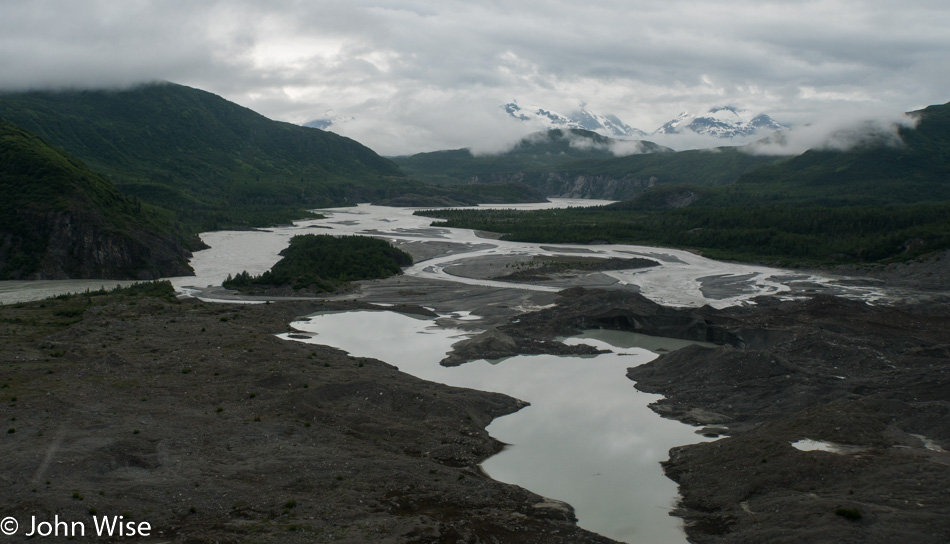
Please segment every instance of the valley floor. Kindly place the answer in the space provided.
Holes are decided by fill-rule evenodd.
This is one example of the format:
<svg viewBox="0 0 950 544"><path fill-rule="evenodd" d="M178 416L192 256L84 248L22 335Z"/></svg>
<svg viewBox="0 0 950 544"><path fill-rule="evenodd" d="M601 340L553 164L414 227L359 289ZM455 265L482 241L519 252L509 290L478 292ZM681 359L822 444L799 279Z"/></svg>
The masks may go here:
<svg viewBox="0 0 950 544"><path fill-rule="evenodd" d="M92 515L120 516L152 525L154 542L609 542L575 527L571 507L487 478L477 465L502 447L483 430L493 418L521 409L522 402L502 395L453 388L415 379L380 361L351 357L338 350L277 339L293 318L326 309L361 308L366 304L299 302L264 305L236 305L113 296L77 297L2 307L2 386L8 429L0 443L2 514L19 519L22 537L30 519L92 523ZM64 326L64 315L82 317Z"/></svg>
<svg viewBox="0 0 950 544"><path fill-rule="evenodd" d="M666 470L684 495L679 511L692 542L945 542L950 539L950 388L950 306L939 295L928 295L927 303L871 306L802 289L802 300L757 299L757 304L720 310L664 308L628 290L615 289L601 271L551 272L552 290L504 289L404 276L361 284L360 290L330 300L288 301L254 305L118 296L82 296L1 307L0 386L9 423L1 443L0 505L23 526L30 517L91 521L92 515L121 515L153 525L157 542L608 542L576 527L570 507L485 477L477 465L502 447L484 431L492 419L523 407L513 398L424 382L379 361L351 357L335 349L278 340L293 318L318 311L366 308L371 301L397 305L395 310L429 315L466 309L483 317L479 322L442 316L441 325L492 331L456 348L455 364L476 357L557 351L556 337L584 328L608 328L713 342L720 348L684 348L629 371L638 388L666 396L654 409L663 415L699 425L720 440L673 449ZM501 262L475 261L467 268L446 272L486 277L510 273ZM854 446L853 454L797 450L791 443L804 439ZM559 283L592 286L556 292Z"/></svg>

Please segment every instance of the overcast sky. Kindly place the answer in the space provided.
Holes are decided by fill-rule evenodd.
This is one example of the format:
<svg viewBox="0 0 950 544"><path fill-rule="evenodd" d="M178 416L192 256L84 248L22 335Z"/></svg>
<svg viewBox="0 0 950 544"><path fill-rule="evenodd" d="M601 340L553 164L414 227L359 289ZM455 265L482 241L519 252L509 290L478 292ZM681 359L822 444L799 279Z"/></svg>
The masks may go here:
<svg viewBox="0 0 950 544"><path fill-rule="evenodd" d="M328 116L350 118L339 130L385 155L468 146L489 147L514 138L527 129L507 118L498 105L515 100L568 113L584 102L591 111L615 114L629 124L650 132L682 111L701 112L720 104L768 113L781 122L800 125L849 111L898 112L950 101L950 6L945 0L706 1L690 0L522 0L518 1L328 0L207 1L177 0L0 0L0 87L9 88L123 86L149 80L166 80L208 90L275 119L299 123Z"/></svg>

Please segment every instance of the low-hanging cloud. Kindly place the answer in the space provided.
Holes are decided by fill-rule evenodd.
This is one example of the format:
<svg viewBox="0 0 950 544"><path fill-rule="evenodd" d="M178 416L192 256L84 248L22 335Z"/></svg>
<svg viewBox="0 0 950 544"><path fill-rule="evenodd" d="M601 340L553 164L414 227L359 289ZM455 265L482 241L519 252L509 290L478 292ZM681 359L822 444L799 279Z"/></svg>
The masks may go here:
<svg viewBox="0 0 950 544"><path fill-rule="evenodd" d="M565 131L565 137L568 141L570 147L582 150L597 150L608 152L614 156L620 157L644 153L645 148L642 142L638 140L624 140L612 138L606 140L602 140L580 135L572 131Z"/></svg>
<svg viewBox="0 0 950 544"><path fill-rule="evenodd" d="M856 110L845 110L824 114L815 122L776 133L768 137L744 146L742 151L759 155L798 155L810 149L844 151L863 145L883 145L898 146L903 144L900 135L900 128L914 128L918 121L917 117L911 114L880 111Z"/></svg>
<svg viewBox="0 0 950 544"><path fill-rule="evenodd" d="M475 155L500 153L509 149L530 133L530 128L512 120L493 101L474 94L468 94L465 100L466 106L461 108L455 94L433 89L407 89L393 95L390 99L369 101L351 109L361 111L349 121L331 126L330 130L364 143L373 142L372 148L381 155L393 156L448 149L469 148Z"/></svg>
<svg viewBox="0 0 950 544"><path fill-rule="evenodd" d="M524 136L522 131L531 126L517 121L508 117L501 126L515 127L519 129L512 132L504 130L496 132L492 138L486 142L490 145L482 145L469 148L473 155L478 156L503 154L512 150L517 146L523 143L529 144L547 144L553 136L547 129L537 130ZM636 140L623 140L611 138L605 139L595 138L577 133L571 130L560 130L558 138L566 140L570 148L581 150L598 150L619 157L648 152L642 141ZM500 138L497 134L507 134L508 138Z"/></svg>
<svg viewBox="0 0 950 544"><path fill-rule="evenodd" d="M647 152L645 147L642 141L634 140L629 140L627 141L618 141L612 142L609 149L614 156L620 157L641 154Z"/></svg>
<svg viewBox="0 0 950 544"><path fill-rule="evenodd" d="M708 134L701 134L690 131L684 131L680 133L664 134L656 134L648 136L645 139L654 143L668 147L678 151L700 149L714 149L723 146L731 146L742 145L753 141L757 138L766 136L766 134L738 137L730 139L726 139Z"/></svg>
<svg viewBox="0 0 950 544"><path fill-rule="evenodd" d="M764 112L783 122L799 125L816 122L821 111L852 103L905 110L946 102L950 79L944 60L950 56L950 11L939 1L904 2L893 0L783 3L737 0L724 10L720 4L693 0L596 0L589 2L526 0L517 3L403 0L272 0L265 3L249 0L139 0L124 2L53 0L4 0L0 13L0 90L125 86L163 79L207 90L278 120L303 123L332 110L357 121L351 126L337 128L382 153L391 154L457 147L494 148L517 139L525 129L495 117L497 105L516 99L553 108L584 101L595 111L613 115L648 132L682 111L701 111L710 105L729 103Z"/></svg>

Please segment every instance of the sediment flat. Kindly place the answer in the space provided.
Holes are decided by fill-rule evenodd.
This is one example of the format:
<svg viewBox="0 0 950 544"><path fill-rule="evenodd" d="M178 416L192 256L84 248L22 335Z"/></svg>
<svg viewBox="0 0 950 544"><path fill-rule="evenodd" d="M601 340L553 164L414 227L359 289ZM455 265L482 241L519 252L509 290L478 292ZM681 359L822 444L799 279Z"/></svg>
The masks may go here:
<svg viewBox="0 0 950 544"><path fill-rule="evenodd" d="M489 349L496 358L520 353L559 352L558 338L586 329L611 329L711 343L717 347L693 346L671 352L627 372L639 390L665 396L651 406L660 415L696 425L699 432L719 440L676 447L664 465L667 475L679 484L682 498L676 514L684 519L691 543L762 542L893 542L942 543L950 541L950 305L945 297L933 294L926 303L873 305L822 294L789 302L762 296L751 305L726 308L667 308L634 293L576 288L561 292L552 307L532 312L457 345L442 364L462 364ZM803 441L826 445L818 451L795 447Z"/></svg>
<svg viewBox="0 0 950 544"><path fill-rule="evenodd" d="M576 527L571 507L486 477L477 464L503 447L484 431L493 418L521 409L523 402L502 395L449 387L416 379L381 361L353 357L329 347L291 342L277 338L294 318L319 311L366 307L361 303L307 301L252 305L213 304L194 300L109 295L68 297L0 307L2 339L0 387L8 429L0 440L0 505L25 528L30 517L92 522L91 515L116 515L152 525L152 542L612 542Z"/></svg>
<svg viewBox="0 0 950 544"><path fill-rule="evenodd" d="M674 449L664 468L682 489L681 515L692 542L887 542L891 541L942 542L950 541L950 387L950 309L939 293L912 298L918 304L869 305L826 295L789 301L761 297L752 305L723 309L662 307L627 289L572 289L558 293L482 286L402 276L360 284L356 290L322 300L243 305L135 296L79 296L0 307L0 390L9 422L0 446L4 462L0 490L5 516L89 520L92 512L150 522L159 541L186 542L610 542L576 527L570 507L485 477L477 465L502 447L484 431L491 420L523 406L514 398L422 382L381 361L351 357L335 349L277 339L294 318L319 311L374 308L419 313L473 311L481 320L440 318L441 324L488 331L457 349L455 365L475 357L575 350L551 340L587 328L617 329L719 344L717 348L684 348L629 371L638 388L667 397L654 406L659 414L701 426L721 440ZM799 450L791 445L802 438L856 447L854 454ZM494 274L515 262L504 256L452 272L474 276ZM726 294L733 286L721 281L715 285Z"/></svg>

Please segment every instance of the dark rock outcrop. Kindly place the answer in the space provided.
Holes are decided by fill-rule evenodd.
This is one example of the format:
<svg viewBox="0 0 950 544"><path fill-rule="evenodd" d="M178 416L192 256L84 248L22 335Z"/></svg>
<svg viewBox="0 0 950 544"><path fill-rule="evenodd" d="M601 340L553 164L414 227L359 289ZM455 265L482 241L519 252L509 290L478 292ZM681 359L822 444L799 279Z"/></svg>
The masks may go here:
<svg viewBox="0 0 950 544"><path fill-rule="evenodd" d="M52 147L35 135L0 119L0 279L52 279L83 278L114 279L144 279L193 274L187 262L191 255L189 249L198 249L202 243L195 237L190 240L172 220L170 212L164 212L121 193L111 181L92 171L76 158Z"/></svg>
<svg viewBox="0 0 950 544"><path fill-rule="evenodd" d="M517 320L457 344L442 365L453 366L475 359L507 357L522 354L590 354L598 351L586 345L569 346L557 341L556 337L572 335L586 329L605 329L622 330L652 335L743 347L747 344L746 336L757 342L762 331L747 330L735 318L709 307L698 309L675 309L661 306L637 293L615 290L593 290L577 287L561 291L556 306L520 316Z"/></svg>
<svg viewBox="0 0 950 544"><path fill-rule="evenodd" d="M168 276L192 275L193 271L187 263L192 254L180 241L171 236L162 236L152 232L138 230L122 233L110 230L88 215L68 213L48 213L41 216L35 216L28 222L34 226L34 235L45 242L45 247L39 258L39 268L24 279L65 279L69 278L136 279L148 280Z"/></svg>
<svg viewBox="0 0 950 544"><path fill-rule="evenodd" d="M536 188L542 193L550 197L561 198L577 198L622 200L634 197L657 183L657 178L626 175L621 177L565 172L513 172L509 173L495 173L477 174L470 181L474 183L489 183L510 182L525 183Z"/></svg>

